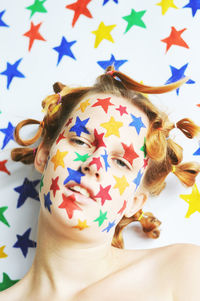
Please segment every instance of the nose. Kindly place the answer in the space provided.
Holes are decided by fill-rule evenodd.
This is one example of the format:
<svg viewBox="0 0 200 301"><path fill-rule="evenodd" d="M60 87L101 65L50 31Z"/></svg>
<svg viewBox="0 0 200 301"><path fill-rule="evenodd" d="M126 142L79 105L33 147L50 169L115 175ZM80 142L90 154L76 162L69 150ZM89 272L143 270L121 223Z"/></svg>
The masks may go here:
<svg viewBox="0 0 200 301"><path fill-rule="evenodd" d="M81 171L85 174L87 174L96 178L96 180L100 180L101 176L102 165L100 159L100 157L93 157L89 159L91 160L87 160L82 164L81 169Z"/></svg>

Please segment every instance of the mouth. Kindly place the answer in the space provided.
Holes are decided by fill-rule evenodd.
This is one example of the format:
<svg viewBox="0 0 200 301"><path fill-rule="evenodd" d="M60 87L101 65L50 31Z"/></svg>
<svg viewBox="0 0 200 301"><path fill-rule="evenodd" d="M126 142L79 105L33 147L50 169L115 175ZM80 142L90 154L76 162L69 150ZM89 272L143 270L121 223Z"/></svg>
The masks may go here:
<svg viewBox="0 0 200 301"><path fill-rule="evenodd" d="M91 202L91 200L96 202L96 200L94 198L92 193L86 188L80 185L74 184L76 185L65 186L67 190L73 192L77 198L77 200L80 200L80 197L82 197L82 199L86 201L90 200Z"/></svg>

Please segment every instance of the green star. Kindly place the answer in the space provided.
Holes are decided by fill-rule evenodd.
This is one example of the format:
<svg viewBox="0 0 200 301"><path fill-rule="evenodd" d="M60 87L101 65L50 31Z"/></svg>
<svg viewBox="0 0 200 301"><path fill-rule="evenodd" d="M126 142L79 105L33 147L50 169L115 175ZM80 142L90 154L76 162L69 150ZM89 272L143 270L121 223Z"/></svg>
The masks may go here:
<svg viewBox="0 0 200 301"><path fill-rule="evenodd" d="M47 11L43 5L43 3L47 0L41 0L43 1L38 0L34 0L36 1L30 6L25 8L31 10L31 13L30 18L37 12L44 13L48 12Z"/></svg>
<svg viewBox="0 0 200 301"><path fill-rule="evenodd" d="M107 219L106 214L107 216L107 210L104 214L101 210L100 208L100 214L98 218L93 221L98 221L99 222L99 226L101 226L105 219Z"/></svg>
<svg viewBox="0 0 200 301"><path fill-rule="evenodd" d="M0 282L0 291L2 291L10 287L19 281L20 280L11 280L7 274L3 272L3 280L4 281Z"/></svg>
<svg viewBox="0 0 200 301"><path fill-rule="evenodd" d="M43 186L44 186L43 181L44 176L43 174L40 182L40 193Z"/></svg>
<svg viewBox="0 0 200 301"><path fill-rule="evenodd" d="M125 33L129 30L130 30L131 27L135 25L141 27L146 28L146 26L142 20L141 19L144 14L145 14L146 10L137 12L133 9L131 10L131 14L123 17L123 19L127 21L128 23L127 27L125 31Z"/></svg>
<svg viewBox="0 0 200 301"><path fill-rule="evenodd" d="M144 137L144 145L139 149L144 152L144 157L145 159L147 154L146 149L146 137Z"/></svg>
<svg viewBox="0 0 200 301"><path fill-rule="evenodd" d="M90 156L87 154L83 155L83 156L79 154L76 152L75 152L77 156L78 157L74 160L72 161L80 161L85 162Z"/></svg>
<svg viewBox="0 0 200 301"><path fill-rule="evenodd" d="M0 207L0 221L2 222L9 227L10 227L9 223L8 222L4 216L3 215L4 211L5 211L9 208L7 206L5 207Z"/></svg>

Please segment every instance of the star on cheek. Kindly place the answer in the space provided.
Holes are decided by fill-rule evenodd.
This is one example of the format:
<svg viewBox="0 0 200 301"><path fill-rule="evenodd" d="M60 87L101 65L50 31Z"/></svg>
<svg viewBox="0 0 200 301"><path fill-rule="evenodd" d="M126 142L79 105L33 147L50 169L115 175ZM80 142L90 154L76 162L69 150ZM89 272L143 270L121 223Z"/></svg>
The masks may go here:
<svg viewBox="0 0 200 301"><path fill-rule="evenodd" d="M65 127L66 127L71 124L71 123L73 119L73 117L69 118L69 119L65 125Z"/></svg>
<svg viewBox="0 0 200 301"><path fill-rule="evenodd" d="M101 147L105 147L106 146L103 140L104 133L98 134L97 130L95 128L94 131L94 142L91 144L96 147L96 150Z"/></svg>
<svg viewBox="0 0 200 301"><path fill-rule="evenodd" d="M45 209L46 207L51 214L51 208L50 207L52 204L50 197L50 193L49 191L47 195L44 194L44 203Z"/></svg>
<svg viewBox="0 0 200 301"><path fill-rule="evenodd" d="M117 213L120 214L122 214L126 208L127 204L127 202L125 199L123 205L121 208Z"/></svg>
<svg viewBox="0 0 200 301"><path fill-rule="evenodd" d="M121 106L120 104L119 108L115 109L118 110L120 112L120 116L123 116L123 114L128 114L126 110L127 108L125 106Z"/></svg>
<svg viewBox="0 0 200 301"><path fill-rule="evenodd" d="M133 183L137 184L136 185L135 192L137 190L138 186L139 186L143 175L140 170L139 171L136 178L133 180Z"/></svg>
<svg viewBox="0 0 200 301"><path fill-rule="evenodd" d="M104 155L101 155L102 159L103 158L105 165L106 173L107 171L107 170L110 166L107 159L108 157L108 155L105 149L104 150Z"/></svg>
<svg viewBox="0 0 200 301"><path fill-rule="evenodd" d="M54 172L58 166L64 167L65 166L64 163L64 159L63 161L64 157L69 153L67 152L61 152L58 150L57 149L56 155L55 155L51 158L51 162L55 163L54 164Z"/></svg>
<svg viewBox="0 0 200 301"><path fill-rule="evenodd" d="M130 114L132 118L132 122L128 125L130 126L134 126L138 135L139 135L141 128L146 128L146 127L142 121L141 117L137 117L132 114Z"/></svg>
<svg viewBox="0 0 200 301"><path fill-rule="evenodd" d="M82 210L75 202L76 200L73 194L69 196L67 196L64 194L62 194L63 202L58 206L60 207L58 208L65 209L67 214L70 220L73 216L74 210L79 210L83 211Z"/></svg>
<svg viewBox="0 0 200 301"><path fill-rule="evenodd" d="M80 153L75 152L75 153L77 156L77 158L72 161L78 161L85 162L90 156L88 154L82 155L78 154Z"/></svg>
<svg viewBox="0 0 200 301"><path fill-rule="evenodd" d="M122 143L122 145L125 151L123 157L125 159L132 165L134 159L138 158L139 157L137 153L135 152L132 144L130 144L130 146L125 145L127 144Z"/></svg>
<svg viewBox="0 0 200 301"><path fill-rule="evenodd" d="M109 232L111 228L115 226L115 221L111 222L113 223L109 222L108 226L104 229L103 228L102 232L107 231L107 234Z"/></svg>
<svg viewBox="0 0 200 301"><path fill-rule="evenodd" d="M52 177L52 183L50 187L50 190L53 190L53 196L55 197L57 189L58 190L60 190L60 188L58 184L58 182L59 176L57 176L54 180Z"/></svg>
<svg viewBox="0 0 200 301"><path fill-rule="evenodd" d="M80 230L82 230L86 228L90 228L89 227L87 224L87 220L81 221L79 218L78 220L78 224L75 226L71 228L76 228Z"/></svg>
<svg viewBox="0 0 200 301"><path fill-rule="evenodd" d="M64 135L64 130L58 137L56 141L56 146L62 139L66 139L66 137Z"/></svg>
<svg viewBox="0 0 200 301"><path fill-rule="evenodd" d="M94 156L93 158L89 165L90 166L94 164L96 164L97 170L98 171L101 167L102 169L102 163L101 165L100 157L95 158Z"/></svg>
<svg viewBox="0 0 200 301"><path fill-rule="evenodd" d="M65 185L70 181L74 181L79 184L80 184L81 180L81 177L86 175L79 170L81 169L77 170L74 170L70 168L67 168L69 174L67 178L65 179L63 184Z"/></svg>
<svg viewBox="0 0 200 301"><path fill-rule="evenodd" d="M84 120L82 120L77 116L75 125L71 127L70 132L76 132L76 135L80 137L81 133L83 132L87 134L89 134L89 132L86 128L85 126L88 122L90 118L88 118Z"/></svg>
<svg viewBox="0 0 200 301"><path fill-rule="evenodd" d="M105 113L109 112L108 111L108 107L111 106L115 105L110 102L111 97L107 97L109 98L105 98L103 99L97 98L97 102L91 106L94 107L101 106Z"/></svg>
<svg viewBox="0 0 200 301"><path fill-rule="evenodd" d="M107 218L106 216L107 214L107 210L104 214L101 210L100 208L100 213L99 217L94 220L94 222L98 222L100 224L98 225L99 227L103 224L104 220L108 219Z"/></svg>
<svg viewBox="0 0 200 301"><path fill-rule="evenodd" d="M100 124L101 126L107 130L106 135L105 133L105 137L110 137L108 136L114 135L118 137L120 137L119 130L119 128L123 126L123 123L122 122L118 122L114 119L113 115L108 122Z"/></svg>
<svg viewBox="0 0 200 301"><path fill-rule="evenodd" d="M124 175L120 178L116 176L112 176L115 178L116 182L115 186L114 187L114 188L118 188L119 190L120 195L122 195L124 192L127 186L128 187L129 185L127 181L125 176Z"/></svg>
<svg viewBox="0 0 200 301"><path fill-rule="evenodd" d="M103 206L106 200L112 200L111 195L110 197L109 191L111 187L111 185L109 185L104 188L103 189L102 185L100 185L100 190L96 196L93 197L97 198L101 198L101 202L102 206Z"/></svg>

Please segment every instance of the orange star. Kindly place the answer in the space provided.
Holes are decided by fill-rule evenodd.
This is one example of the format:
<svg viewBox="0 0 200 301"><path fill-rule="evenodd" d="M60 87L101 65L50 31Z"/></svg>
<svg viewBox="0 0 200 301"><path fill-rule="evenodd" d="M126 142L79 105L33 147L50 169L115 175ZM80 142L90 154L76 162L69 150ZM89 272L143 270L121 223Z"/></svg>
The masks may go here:
<svg viewBox="0 0 200 301"><path fill-rule="evenodd" d="M66 6L66 8L73 10L74 10L74 15L72 23L72 25L73 27L81 14L82 14L89 18L92 18L92 16L90 12L87 7L88 3L92 1L90 0L76 0L78 1L74 3Z"/></svg>
<svg viewBox="0 0 200 301"><path fill-rule="evenodd" d="M186 43L181 37L181 35L186 29L187 28L181 29L183 30L177 31L172 25L171 30L170 36L162 40L161 41L167 44L166 51L167 52L172 45L175 45L187 48L189 48L189 47Z"/></svg>
<svg viewBox="0 0 200 301"><path fill-rule="evenodd" d="M39 29L42 23L40 23L36 25L33 24L33 22L31 22L31 27L29 31L24 34L24 36L28 37L30 39L29 42L29 46L28 50L30 51L32 47L33 43L35 39L40 40L46 41L41 35L39 32Z"/></svg>
<svg viewBox="0 0 200 301"><path fill-rule="evenodd" d="M89 227L87 224L87 221L86 220L82 221L79 219L78 220L78 224L72 228L79 228L77 229L82 230Z"/></svg>

